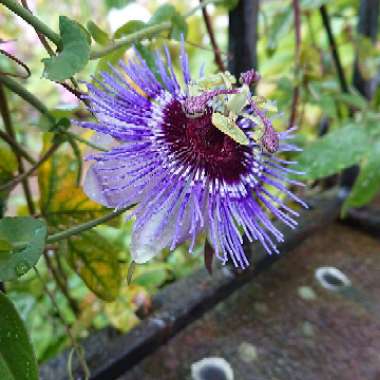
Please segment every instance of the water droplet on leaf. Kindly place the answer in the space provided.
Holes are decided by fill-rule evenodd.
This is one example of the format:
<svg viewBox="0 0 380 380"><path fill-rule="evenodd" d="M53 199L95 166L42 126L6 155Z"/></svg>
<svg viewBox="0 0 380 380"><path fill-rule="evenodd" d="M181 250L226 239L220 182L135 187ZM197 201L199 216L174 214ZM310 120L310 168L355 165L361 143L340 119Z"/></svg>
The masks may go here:
<svg viewBox="0 0 380 380"><path fill-rule="evenodd" d="M26 273L30 270L31 266L27 261L23 260L24 261L21 261L16 265L15 270L17 276L20 277Z"/></svg>

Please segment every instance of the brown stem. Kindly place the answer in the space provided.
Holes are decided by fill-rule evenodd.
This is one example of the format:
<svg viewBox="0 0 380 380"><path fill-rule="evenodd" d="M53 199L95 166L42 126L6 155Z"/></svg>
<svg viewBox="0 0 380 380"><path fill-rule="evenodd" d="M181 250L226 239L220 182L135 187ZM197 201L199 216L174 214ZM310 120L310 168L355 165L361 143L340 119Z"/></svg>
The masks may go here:
<svg viewBox="0 0 380 380"><path fill-rule="evenodd" d="M67 281L68 283L67 275L63 267L61 256L59 254L55 254L53 258L56 263L56 267L58 272L60 276L67 285Z"/></svg>
<svg viewBox="0 0 380 380"><path fill-rule="evenodd" d="M222 59L221 52L218 46L215 36L211 20L209 15L207 11L207 7L205 5L203 8L202 6L202 11L203 17L205 24L210 40L213 49L215 62L219 69L219 70L223 72L227 70ZM200 0L200 4L204 2L204 0Z"/></svg>
<svg viewBox="0 0 380 380"><path fill-rule="evenodd" d="M299 71L301 66L301 14L299 0L293 0L294 21L295 29L295 71L296 75ZM298 82L298 78L296 78L296 85L294 86L292 98L291 112L289 120L289 128L293 127L296 121L297 115L297 108L299 99L300 89L300 85Z"/></svg>
<svg viewBox="0 0 380 380"><path fill-rule="evenodd" d="M62 277L57 269L54 265L46 249L43 253L46 263L46 264L56 283L59 288L64 296L65 296L69 304L71 309L75 316L78 316L80 311L77 303L71 296L68 290L67 284L65 280L66 279Z"/></svg>
<svg viewBox="0 0 380 380"><path fill-rule="evenodd" d="M65 88L66 90L70 92L79 99L79 100L84 101L83 96L82 98L83 94L84 93L79 90L77 85L75 81L74 82L72 82L76 84L76 87L74 88L70 86L63 82L56 82Z"/></svg>
<svg viewBox="0 0 380 380"><path fill-rule="evenodd" d="M41 43L47 51L50 56L52 56L55 54L52 48L51 48L44 35L40 33L36 30L37 35ZM28 5L26 0L21 0L21 2L24 8L28 10L31 14L32 12Z"/></svg>
<svg viewBox="0 0 380 380"><path fill-rule="evenodd" d="M12 148L17 160L18 166L19 177L22 177L20 181L22 184L23 189L28 208L31 215L35 215L35 208L32 197L32 193L31 193L28 180L26 176L24 176L25 172L24 164L22 158L17 149ZM12 122L6 96L5 91L2 84L0 84L0 112L2 116L4 124L5 129L8 135L15 141L15 133Z"/></svg>
<svg viewBox="0 0 380 380"><path fill-rule="evenodd" d="M15 62L19 65L26 71L26 75L14 74L5 72L1 72L0 74L3 75L7 75L15 77L18 77L23 79L27 79L31 74L31 72L28 66L23 62L19 59L13 55L2 49L0 49L0 54L2 54L4 55Z"/></svg>
<svg viewBox="0 0 380 380"><path fill-rule="evenodd" d="M11 181L1 186L0 187L0 191L10 189L14 187L19 183L25 180L37 170L45 161L49 159L52 154L57 150L60 145L60 143L54 143L44 154L29 170L22 173Z"/></svg>
<svg viewBox="0 0 380 380"><path fill-rule="evenodd" d="M10 136L6 133L4 131L0 130L0 138L4 140L13 150L17 150L18 154L21 156L31 164L34 165L36 162L33 157L31 157L29 153L16 141Z"/></svg>

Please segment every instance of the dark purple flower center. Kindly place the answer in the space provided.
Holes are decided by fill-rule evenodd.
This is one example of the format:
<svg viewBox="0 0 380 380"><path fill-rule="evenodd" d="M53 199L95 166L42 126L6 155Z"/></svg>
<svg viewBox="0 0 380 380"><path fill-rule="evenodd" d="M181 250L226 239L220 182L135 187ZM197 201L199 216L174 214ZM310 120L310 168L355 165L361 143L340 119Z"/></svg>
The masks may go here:
<svg viewBox="0 0 380 380"><path fill-rule="evenodd" d="M231 183L238 181L241 174L247 173L244 153L249 149L239 144L213 126L211 121L212 115L211 109L207 108L203 115L196 117L190 117L185 114L183 107L180 101L174 100L166 106L164 125L164 139L168 145L170 152L175 154L176 159L186 165L191 165L195 168L198 167L205 170L205 174L212 179L216 178Z"/></svg>

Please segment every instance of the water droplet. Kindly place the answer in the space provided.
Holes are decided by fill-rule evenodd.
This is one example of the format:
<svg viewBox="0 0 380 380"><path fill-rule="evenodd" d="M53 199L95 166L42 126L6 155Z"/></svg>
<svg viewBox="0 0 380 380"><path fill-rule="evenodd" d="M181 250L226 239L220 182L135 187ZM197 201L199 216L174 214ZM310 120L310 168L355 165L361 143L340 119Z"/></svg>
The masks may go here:
<svg viewBox="0 0 380 380"><path fill-rule="evenodd" d="M31 268L31 266L27 261L23 260L16 265L15 270L17 276L20 277L30 270Z"/></svg>

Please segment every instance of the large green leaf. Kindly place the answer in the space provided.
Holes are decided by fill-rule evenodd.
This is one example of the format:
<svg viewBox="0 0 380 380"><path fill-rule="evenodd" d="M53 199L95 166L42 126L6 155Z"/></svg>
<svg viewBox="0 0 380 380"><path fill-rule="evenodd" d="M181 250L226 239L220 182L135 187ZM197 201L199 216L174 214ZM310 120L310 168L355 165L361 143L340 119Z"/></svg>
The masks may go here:
<svg viewBox="0 0 380 380"><path fill-rule="evenodd" d="M38 261L44 249L47 231L44 221L28 217L7 217L0 220L0 241L3 248L0 252L0 281L10 280L15 279L23 275L31 269ZM24 244L24 248L18 250L15 244ZM12 247L12 250L6 249L7 245Z"/></svg>
<svg viewBox="0 0 380 380"><path fill-rule="evenodd" d="M69 78L83 69L89 60L90 54L90 39L87 31L78 23L64 16L60 16L59 23L60 32L62 40L62 51L56 56L49 58L43 59L45 67L44 68L43 76L54 81L61 81Z"/></svg>
<svg viewBox="0 0 380 380"><path fill-rule="evenodd" d="M169 4L164 4L158 8L149 21L150 25L160 23L166 21L172 21L172 26L170 36L174 39L180 40L182 34L186 38L188 26L185 19L176 9L173 5Z"/></svg>
<svg viewBox="0 0 380 380"><path fill-rule="evenodd" d="M26 330L22 321L16 309L13 304L4 294L0 292L0 380L38 380L38 369L34 352Z"/></svg>
<svg viewBox="0 0 380 380"><path fill-rule="evenodd" d="M312 180L325 177L336 173L359 162L368 149L370 143L366 129L359 125L351 124L333 131L306 147L304 151L298 156L298 161L297 170L306 171L304 178Z"/></svg>
<svg viewBox="0 0 380 380"><path fill-rule="evenodd" d="M121 272L118 260L118 250L99 234L95 231L87 231L79 235L71 238L68 240L69 262L71 266L93 292L100 298L106 301L113 301L118 295L121 284Z"/></svg>
<svg viewBox="0 0 380 380"><path fill-rule="evenodd" d="M359 176L356 180L351 192L349 196L346 200L343 206L343 214L351 207L360 207L370 202L380 191L380 141L376 141L373 145L369 146L366 154L361 164Z"/></svg>

